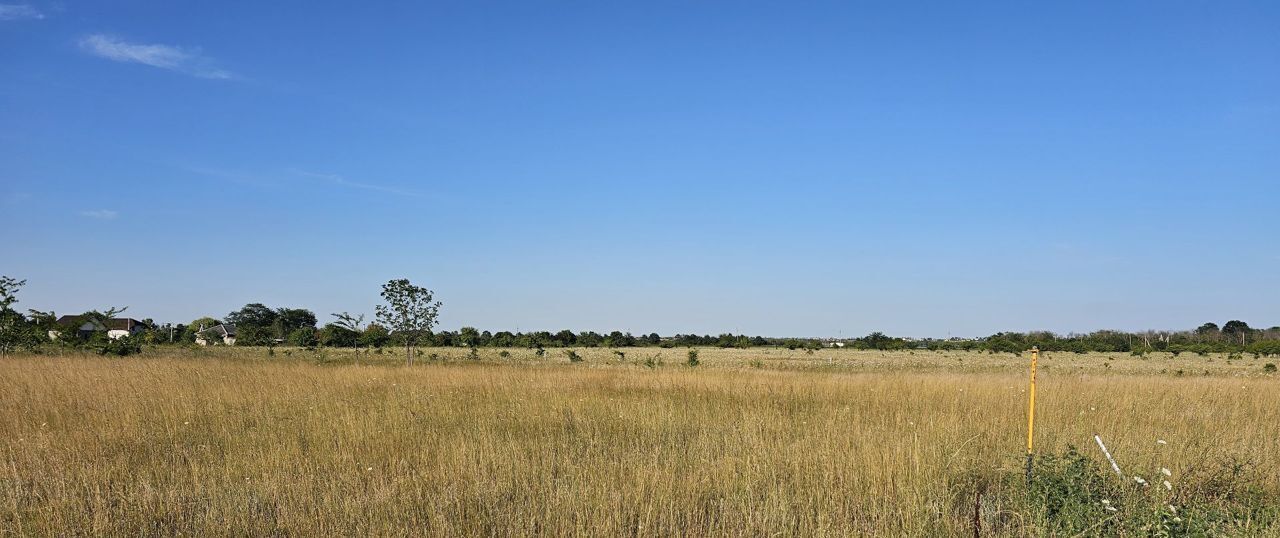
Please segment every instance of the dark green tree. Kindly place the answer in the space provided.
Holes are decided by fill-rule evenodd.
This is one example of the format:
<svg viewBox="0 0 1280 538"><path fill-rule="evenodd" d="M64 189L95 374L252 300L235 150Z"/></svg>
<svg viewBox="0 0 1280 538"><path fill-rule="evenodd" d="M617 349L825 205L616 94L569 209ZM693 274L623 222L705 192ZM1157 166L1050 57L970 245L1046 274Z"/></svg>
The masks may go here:
<svg viewBox="0 0 1280 538"><path fill-rule="evenodd" d="M32 326L24 316L13 309L12 305L17 303L16 294L27 281L5 276L0 276L0 354L10 353L20 348L29 347L34 343L35 339Z"/></svg>
<svg viewBox="0 0 1280 538"><path fill-rule="evenodd" d="M1217 324L1212 322L1207 322L1196 329L1194 333L1203 338L1214 339L1219 336L1220 330Z"/></svg>
<svg viewBox="0 0 1280 538"><path fill-rule="evenodd" d="M357 345L360 333L335 323L325 324L325 326L316 332L316 338L321 345L328 347L354 347Z"/></svg>
<svg viewBox="0 0 1280 538"><path fill-rule="evenodd" d="M370 323L361 334L358 341L359 345L368 347L381 348L389 341L390 335L386 328L376 323Z"/></svg>
<svg viewBox="0 0 1280 538"><path fill-rule="evenodd" d="M251 328L271 328L275 321L277 316L276 311L271 309L260 303L252 303L246 305L239 310L228 314L225 318L226 323L237 325L237 329L248 327Z"/></svg>
<svg viewBox="0 0 1280 538"><path fill-rule="evenodd" d="M1233 342L1238 340L1240 345L1245 345L1247 337L1251 330L1247 323L1239 320L1232 320L1227 322L1223 325L1221 330L1222 334L1230 337Z"/></svg>
<svg viewBox="0 0 1280 538"><path fill-rule="evenodd" d="M480 332L474 327L462 327L458 334L458 339L461 344L467 347L475 347L480 345Z"/></svg>
<svg viewBox="0 0 1280 538"><path fill-rule="evenodd" d="M561 346L573 346L577 341L577 337L573 331L566 329L560 331L553 336L557 344Z"/></svg>
<svg viewBox="0 0 1280 538"><path fill-rule="evenodd" d="M272 325L276 333L277 337L285 337L300 329L308 328L314 331L317 323L317 319L314 313L305 309L283 308L276 309L276 316Z"/></svg>
<svg viewBox="0 0 1280 538"><path fill-rule="evenodd" d="M287 337L287 342L292 345L303 347L312 347L316 346L318 342L317 337L317 331L312 327L300 327L292 331Z"/></svg>

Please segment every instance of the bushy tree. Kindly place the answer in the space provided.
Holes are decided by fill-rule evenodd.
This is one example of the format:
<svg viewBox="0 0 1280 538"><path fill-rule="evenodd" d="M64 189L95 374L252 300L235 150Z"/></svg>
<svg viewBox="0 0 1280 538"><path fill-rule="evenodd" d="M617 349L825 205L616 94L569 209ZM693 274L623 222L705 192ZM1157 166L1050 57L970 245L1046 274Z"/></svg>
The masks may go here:
<svg viewBox="0 0 1280 538"><path fill-rule="evenodd" d="M273 324L276 333L278 337L282 337L286 335L293 334L296 330L309 328L314 331L317 323L317 319L314 313L309 310L304 309L286 308L280 308L276 310L276 315Z"/></svg>
<svg viewBox="0 0 1280 538"><path fill-rule="evenodd" d="M598 347L603 344L604 338L594 331L586 331L579 333L575 339L575 344L586 347Z"/></svg>
<svg viewBox="0 0 1280 538"><path fill-rule="evenodd" d="M577 337L572 330L565 329L560 331L553 336L558 345L565 346L573 346L577 341Z"/></svg>
<svg viewBox="0 0 1280 538"><path fill-rule="evenodd" d="M474 327L468 327L462 327L458 334L459 343L468 347L475 347L481 344L480 332Z"/></svg>
<svg viewBox="0 0 1280 538"><path fill-rule="evenodd" d="M1222 334L1230 337L1233 342L1238 341L1240 345L1245 345L1247 336L1252 331L1246 322L1238 320L1232 320L1227 322L1223 325L1221 330Z"/></svg>
<svg viewBox="0 0 1280 538"><path fill-rule="evenodd" d="M252 303L246 305L239 310L228 314L225 318L227 323L236 325L238 330L245 327L250 327L265 328L272 327L276 320L277 315L276 311L260 303Z"/></svg>
<svg viewBox="0 0 1280 538"><path fill-rule="evenodd" d="M1217 324L1212 322L1206 322L1195 330L1196 334L1204 338L1215 338L1220 334L1220 330Z"/></svg>
<svg viewBox="0 0 1280 538"><path fill-rule="evenodd" d="M222 322L213 317L206 316L198 318L190 322L187 326L194 333L220 325Z"/></svg>
<svg viewBox="0 0 1280 538"><path fill-rule="evenodd" d="M369 347L380 348L387 344L390 338L390 335L387 329L381 325L376 323L370 323L362 332L358 340L358 345Z"/></svg>
<svg viewBox="0 0 1280 538"><path fill-rule="evenodd" d="M412 364L414 350L422 334L430 331L435 324L442 303L434 300L434 293L426 288L413 285L408 279L395 279L383 285L381 295L386 304L376 306L377 321L403 336L406 349L406 364Z"/></svg>
<svg viewBox="0 0 1280 538"><path fill-rule="evenodd" d="M0 354L7 354L21 348L33 347L38 340L31 323L21 314L11 307L17 303L16 294L27 281L5 276L0 276Z"/></svg>
<svg viewBox="0 0 1280 538"><path fill-rule="evenodd" d="M236 326L236 345L243 346L271 346L276 344L276 338L274 330L270 327L251 325L249 326Z"/></svg>
<svg viewBox="0 0 1280 538"><path fill-rule="evenodd" d="M346 327L338 325L337 323L331 323L326 325L316 333L316 337L320 344L327 347L355 347L361 334Z"/></svg>
<svg viewBox="0 0 1280 538"><path fill-rule="evenodd" d="M292 345L303 347L314 347L318 342L315 329L311 327L302 327L293 330L287 337L287 342Z"/></svg>
<svg viewBox="0 0 1280 538"><path fill-rule="evenodd" d="M491 345L498 347L511 347L516 346L516 338L514 334L508 331L500 331L493 334L491 340L490 338Z"/></svg>

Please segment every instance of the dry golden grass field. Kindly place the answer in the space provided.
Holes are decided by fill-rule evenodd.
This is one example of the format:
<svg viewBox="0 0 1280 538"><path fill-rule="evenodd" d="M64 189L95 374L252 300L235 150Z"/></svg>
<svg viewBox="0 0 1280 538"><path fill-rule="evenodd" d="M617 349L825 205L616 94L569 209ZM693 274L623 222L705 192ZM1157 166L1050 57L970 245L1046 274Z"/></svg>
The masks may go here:
<svg viewBox="0 0 1280 538"><path fill-rule="evenodd" d="M216 348L159 350L131 358L34 355L0 358L0 534L17 535L770 536L973 536L1118 535L1280 535L1280 378L1263 370L1265 358L1046 354L1040 362L1036 479L1027 486L1022 471L1026 426L1026 359L1005 354L700 349L700 367L686 367L686 349L576 350L586 361L570 364L562 350L481 350L477 360L464 349L426 349L419 364L403 366L403 350L384 353ZM1115 477L1091 437L1101 433L1127 477Z"/></svg>

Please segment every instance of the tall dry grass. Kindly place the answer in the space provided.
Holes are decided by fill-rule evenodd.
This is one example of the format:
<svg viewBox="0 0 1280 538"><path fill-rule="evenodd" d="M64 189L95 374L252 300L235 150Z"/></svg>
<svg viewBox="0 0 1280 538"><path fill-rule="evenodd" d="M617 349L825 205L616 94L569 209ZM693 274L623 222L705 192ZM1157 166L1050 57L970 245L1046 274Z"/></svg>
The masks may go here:
<svg viewBox="0 0 1280 538"><path fill-rule="evenodd" d="M126 535L585 535L972 535L975 485L994 488L978 512L987 531L1005 535L1044 535L1050 522L1026 509L1004 477L1020 477L1025 429L1025 375L1015 367L974 372L896 368L858 372L794 371L744 367L708 351L702 358L723 368L643 367L604 354L578 366L511 359L509 364L448 363L406 367L378 363L320 365L295 359L24 357L0 359L0 533ZM1064 367L1044 373L1039 391L1038 448L1056 453L1072 443L1088 453L1093 432L1101 433L1127 470L1170 469L1175 482L1231 455L1251 463L1259 490L1280 497L1280 384L1273 378L1116 375L1096 365L1096 374ZM1245 535L1277 532L1260 520L1232 527Z"/></svg>

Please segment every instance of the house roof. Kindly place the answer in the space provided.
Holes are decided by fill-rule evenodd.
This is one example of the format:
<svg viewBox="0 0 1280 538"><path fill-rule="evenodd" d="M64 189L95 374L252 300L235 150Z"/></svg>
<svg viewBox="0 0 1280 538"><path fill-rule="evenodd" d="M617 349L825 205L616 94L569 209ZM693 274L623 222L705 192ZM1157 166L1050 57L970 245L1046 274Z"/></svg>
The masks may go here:
<svg viewBox="0 0 1280 538"><path fill-rule="evenodd" d="M221 324L196 331L197 334L209 332L216 332L217 335L224 337L230 336L231 337L235 337L237 332L235 324Z"/></svg>
<svg viewBox="0 0 1280 538"><path fill-rule="evenodd" d="M123 330L130 331L137 327L146 327L146 324L138 320L131 318L111 318L106 321L106 330ZM63 315L56 320L59 325L80 326L92 320L86 315Z"/></svg>

